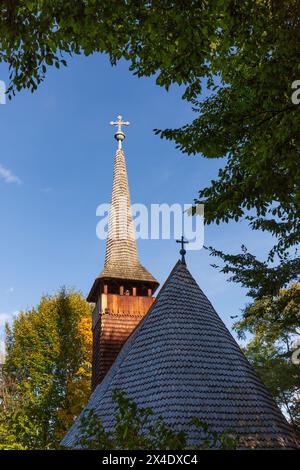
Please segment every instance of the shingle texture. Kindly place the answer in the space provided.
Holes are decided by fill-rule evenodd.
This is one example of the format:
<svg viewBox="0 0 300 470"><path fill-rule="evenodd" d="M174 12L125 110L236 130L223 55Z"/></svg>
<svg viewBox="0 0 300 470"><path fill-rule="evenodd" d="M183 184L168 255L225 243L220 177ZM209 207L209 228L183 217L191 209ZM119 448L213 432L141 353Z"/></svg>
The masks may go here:
<svg viewBox="0 0 300 470"><path fill-rule="evenodd" d="M124 152L119 149L116 153L114 168L114 173L111 206L109 221L109 230L106 247L106 252L104 269L99 276L99 278L114 278L147 281L157 283L156 279L141 265L138 256L131 210L131 206Z"/></svg>
<svg viewBox="0 0 300 470"><path fill-rule="evenodd" d="M140 407L152 407L156 416L161 415L174 429L187 431L191 445L201 440L201 434L188 424L192 417L196 416L210 425L211 429L219 432L231 430L239 439L239 448L297 448L297 443L290 427L233 338L185 266L179 261L174 268L152 307L124 345L115 362L101 384L97 386L84 411L93 408L108 429L112 426L114 405L112 398L112 390L118 389L128 393ZM74 447L80 416L63 440L63 445Z"/></svg>

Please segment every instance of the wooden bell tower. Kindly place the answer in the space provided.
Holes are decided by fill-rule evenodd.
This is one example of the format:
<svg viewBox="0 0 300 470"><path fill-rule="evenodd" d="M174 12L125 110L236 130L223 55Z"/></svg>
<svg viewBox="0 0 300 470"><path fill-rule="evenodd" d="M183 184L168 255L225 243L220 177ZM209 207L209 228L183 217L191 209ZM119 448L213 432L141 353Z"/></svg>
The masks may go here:
<svg viewBox="0 0 300 470"><path fill-rule="evenodd" d="M122 120L122 116L118 116L118 121L110 123L118 126L115 137L118 142L118 147L115 158L112 196L111 203L104 269L96 279L87 298L89 302L95 303L92 322L93 334L92 383L92 390L100 383L113 363L126 340L147 312L154 301L153 294L158 286L158 282L141 264L139 260L136 243L131 211L130 197L125 159L121 142L126 138L121 126L130 124Z"/></svg>

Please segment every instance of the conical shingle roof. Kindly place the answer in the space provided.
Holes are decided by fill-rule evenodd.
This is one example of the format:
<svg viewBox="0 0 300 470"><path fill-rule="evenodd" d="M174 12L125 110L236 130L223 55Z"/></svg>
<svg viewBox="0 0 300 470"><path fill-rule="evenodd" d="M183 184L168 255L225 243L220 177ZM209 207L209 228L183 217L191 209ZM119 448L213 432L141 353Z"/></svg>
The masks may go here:
<svg viewBox="0 0 300 470"><path fill-rule="evenodd" d="M100 279L114 279L136 281L144 283L150 283L153 293L158 285L157 281L139 261L136 243L134 227L132 217L130 197L126 166L124 153L122 149L118 149L115 156L113 185L109 221L109 227L108 236L106 244L106 251L104 268L96 280L88 297L88 301L96 301L96 293Z"/></svg>
<svg viewBox="0 0 300 470"><path fill-rule="evenodd" d="M195 444L202 436L188 424L192 417L196 416L209 425L211 429L219 432L231 430L240 440L239 448L296 448L297 443L289 425L218 315L209 301L197 284L184 264L178 261L152 307L124 345L115 362L101 384L95 389L84 411L93 408L106 427L110 427L114 421L112 391L118 389L128 393L140 407L151 407L156 417L161 415L174 429L187 431L191 445ZM62 444L70 447L74 446L79 424L79 417L63 440Z"/></svg>

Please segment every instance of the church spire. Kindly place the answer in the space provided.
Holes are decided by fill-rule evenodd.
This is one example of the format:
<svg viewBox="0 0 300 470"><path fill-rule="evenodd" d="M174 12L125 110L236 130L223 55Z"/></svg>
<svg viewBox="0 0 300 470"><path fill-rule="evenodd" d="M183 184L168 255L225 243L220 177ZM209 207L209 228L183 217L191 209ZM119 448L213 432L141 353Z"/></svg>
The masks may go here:
<svg viewBox="0 0 300 470"><path fill-rule="evenodd" d="M121 348L129 336L147 312L155 300L153 294L158 286L158 282L140 263L138 255L131 209L130 197L124 152L122 148L122 143L125 137L122 126L129 125L128 121L123 121L122 116L118 116L117 120L110 123L117 126L115 137L118 142L118 146L115 157L113 183L109 220L108 235L106 246L104 269L96 279L86 300L94 303L95 307L92 316L93 345L92 362L92 390L96 387L103 379L116 358Z"/></svg>
<svg viewBox="0 0 300 470"><path fill-rule="evenodd" d="M150 289L153 293L158 285L157 281L139 261L135 237L134 225L132 217L130 196L124 152L122 146L122 142L126 138L121 126L129 126L129 121L123 121L122 115L118 115L117 120L109 123L118 127L114 137L118 142L118 147L115 157L113 183L109 221L109 225L104 268L96 280L88 297L89 301L94 302L97 296L98 285L100 281L105 280L123 281L134 282L144 286L144 289Z"/></svg>
<svg viewBox="0 0 300 470"><path fill-rule="evenodd" d="M116 271L117 267L135 265L139 263L133 224L127 173L126 169L125 156L122 148L119 147L116 153L114 167L113 187L112 192L109 220L109 228L106 246L105 267L111 267L111 270ZM123 141L119 140L119 145Z"/></svg>
<svg viewBox="0 0 300 470"><path fill-rule="evenodd" d="M127 121L123 121L122 115L118 115L117 121L110 121L111 125L117 126L117 131L114 136L118 143L118 147L115 158L113 184L110 214L109 219L109 228L108 237L106 245L105 268L112 273L118 274L120 268L125 269L132 264L139 264L132 217L130 197L125 159L125 156L122 147L122 143L125 138L125 134L122 130L122 126L131 124Z"/></svg>

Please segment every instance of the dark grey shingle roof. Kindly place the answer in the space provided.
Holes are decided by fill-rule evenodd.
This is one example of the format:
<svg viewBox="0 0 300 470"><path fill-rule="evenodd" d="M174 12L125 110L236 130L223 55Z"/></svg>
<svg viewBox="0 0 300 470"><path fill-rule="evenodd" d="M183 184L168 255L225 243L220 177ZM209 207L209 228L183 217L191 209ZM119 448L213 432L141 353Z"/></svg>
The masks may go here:
<svg viewBox="0 0 300 470"><path fill-rule="evenodd" d="M187 269L182 263L178 261L152 307L122 348L114 364L103 381L94 391L85 409L94 408L106 426L111 426L113 421L113 412L112 391L118 389L125 391L135 400L140 407L149 406L153 408L156 416L161 415L177 430L183 429L189 433L190 443L195 443L200 436L187 424L193 416L197 416L218 432L231 429L244 440L240 447L276 448L285 447L295 448L297 444L290 427L233 338ZM73 447L78 430L78 418L64 439L62 444Z"/></svg>

